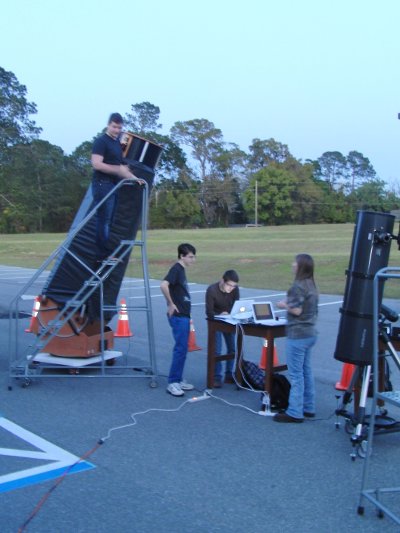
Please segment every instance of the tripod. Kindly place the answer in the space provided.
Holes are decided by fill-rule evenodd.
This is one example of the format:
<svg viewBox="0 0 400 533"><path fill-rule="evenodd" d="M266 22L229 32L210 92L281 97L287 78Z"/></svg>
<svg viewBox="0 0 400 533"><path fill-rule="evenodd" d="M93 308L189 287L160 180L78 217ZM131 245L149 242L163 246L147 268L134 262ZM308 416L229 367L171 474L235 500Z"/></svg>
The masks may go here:
<svg viewBox="0 0 400 533"><path fill-rule="evenodd" d="M337 418L342 416L346 419L345 426L345 432L351 435L350 440L352 444L352 452L350 456L353 461L356 459L357 455L362 458L366 457L368 428L370 419L370 415L366 415L366 407L370 384L372 368L370 365L356 367L349 385L342 397L341 405L336 409L335 413L337 417L336 421L335 425L337 429L341 426ZM388 366L386 356L391 355L400 370L400 358L391 341L389 336L390 326L384 319L379 321L379 340L384 349L380 351L378 368L379 390L391 389L390 381L385 379L385 371ZM379 406L380 414L375 416L374 429L374 434L388 433L389 432L400 431L400 423L388 416L387 412L382 403ZM353 390L355 393L355 404L354 413L348 413L347 406L352 400ZM341 398L337 395L337 399Z"/></svg>

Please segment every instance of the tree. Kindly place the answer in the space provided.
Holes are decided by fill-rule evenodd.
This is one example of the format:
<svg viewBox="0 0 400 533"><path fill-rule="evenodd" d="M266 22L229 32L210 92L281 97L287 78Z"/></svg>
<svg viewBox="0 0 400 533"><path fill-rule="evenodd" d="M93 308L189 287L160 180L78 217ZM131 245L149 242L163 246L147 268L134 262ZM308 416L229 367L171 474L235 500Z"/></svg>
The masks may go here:
<svg viewBox="0 0 400 533"><path fill-rule="evenodd" d="M397 208L399 202L395 200L391 194L387 192L385 187L386 185L384 181L377 179L371 180L363 184L356 189L351 196L351 198L357 209L380 211L382 212L389 211Z"/></svg>
<svg viewBox="0 0 400 533"><path fill-rule="evenodd" d="M303 164L295 159L291 158L281 166L293 174L296 178L297 184L292 191L291 196L293 203L293 211L292 215L294 223L299 223L303 224L312 223L317 223L323 221L323 192L313 178L313 166L310 164Z"/></svg>
<svg viewBox="0 0 400 533"><path fill-rule="evenodd" d="M236 214L241 211L240 192L244 174L244 162L246 158L246 154L235 144L231 143L227 148L221 148L217 151L211 164L210 174L204 178L201 184L201 201L204 217L208 226L223 226L234 220Z"/></svg>
<svg viewBox="0 0 400 533"><path fill-rule="evenodd" d="M375 180L376 176L376 173L368 158L364 157L362 153L356 151L352 151L348 153L347 159L348 179L349 183L347 187L350 193L354 192L355 188L360 184L371 181Z"/></svg>
<svg viewBox="0 0 400 533"><path fill-rule="evenodd" d="M204 179L210 172L216 155L220 154L224 144L221 130L215 127L213 123L205 119L195 119L185 122L176 122L171 129L171 136L174 141L192 149L191 154L195 161L199 164L200 170L200 179Z"/></svg>
<svg viewBox="0 0 400 533"><path fill-rule="evenodd" d="M131 105L131 113L126 114L124 118L124 124L126 128L135 133L145 135L150 132L155 132L162 128L162 124L158 123L160 115L160 108L148 102L144 102Z"/></svg>
<svg viewBox="0 0 400 533"><path fill-rule="evenodd" d="M338 151L333 152L324 152L317 160L317 164L315 165L316 171L316 177L322 179L328 183L333 191L343 187L346 180L347 170L347 159Z"/></svg>
<svg viewBox="0 0 400 533"><path fill-rule="evenodd" d="M254 138L249 148L250 154L248 158L249 165L252 172L255 172L265 167L274 162L277 163L283 163L292 157L289 151L288 146L279 142L272 138L266 140L262 140L258 138Z"/></svg>
<svg viewBox="0 0 400 533"><path fill-rule="evenodd" d="M26 98L27 91L25 86L19 83L15 75L0 67L0 152L2 156L6 155L6 149L17 144L27 142L37 137L41 131L41 128L36 127L35 123L29 116L37 113L36 104L28 102Z"/></svg>
<svg viewBox="0 0 400 533"><path fill-rule="evenodd" d="M183 177L181 176L174 182L164 179L154 188L150 204L150 223L151 227L163 228L174 227L180 228L191 227L202 225L202 219L201 208L198 199L198 183L187 176Z"/></svg>
<svg viewBox="0 0 400 533"><path fill-rule="evenodd" d="M66 231L69 227L77 208L86 188L82 182L82 177L80 173L72 171L69 160L60 148L42 140L35 140L28 144L19 144L9 149L10 165L4 170L6 187L5 194L17 208L8 210L0 215L7 218L0 222L1 226L7 225L10 230L18 227L18 231L34 232L39 231ZM13 215L19 219L18 224L12 219Z"/></svg>
<svg viewBox="0 0 400 533"><path fill-rule="evenodd" d="M275 163L271 163L268 167L262 169L255 173L251 179L249 186L244 193L244 205L250 221L252 220L255 209L255 184L257 180L258 197L257 206L258 220L266 224L285 224L293 221L293 205L292 194L296 187L296 176L290 171Z"/></svg>
<svg viewBox="0 0 400 533"><path fill-rule="evenodd" d="M343 190L336 191L332 189L330 184L323 180L313 179L314 183L320 191L322 195L320 209L320 217L319 222L332 223L343 223L355 220L354 219L354 211L348 198L344 193Z"/></svg>

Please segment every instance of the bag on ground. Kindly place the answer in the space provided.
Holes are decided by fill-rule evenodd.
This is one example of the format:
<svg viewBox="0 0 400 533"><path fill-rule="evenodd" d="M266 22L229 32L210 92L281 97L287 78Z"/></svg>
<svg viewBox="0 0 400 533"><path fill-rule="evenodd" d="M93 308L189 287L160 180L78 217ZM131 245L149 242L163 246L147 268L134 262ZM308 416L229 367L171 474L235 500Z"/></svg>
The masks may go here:
<svg viewBox="0 0 400 533"><path fill-rule="evenodd" d="M288 408L290 390L291 386L287 378L283 375L278 373L274 373L272 379L272 390L270 395L271 405L271 409L278 410ZM252 389L259 390L264 390L265 372L254 363L250 361L243 360L241 364L245 380Z"/></svg>

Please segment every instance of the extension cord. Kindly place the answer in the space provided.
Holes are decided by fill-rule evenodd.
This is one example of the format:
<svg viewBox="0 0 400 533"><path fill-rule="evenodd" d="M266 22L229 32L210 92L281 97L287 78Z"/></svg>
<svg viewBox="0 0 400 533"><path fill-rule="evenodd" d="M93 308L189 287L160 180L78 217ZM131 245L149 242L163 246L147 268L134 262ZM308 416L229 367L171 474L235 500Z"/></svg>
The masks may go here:
<svg viewBox="0 0 400 533"><path fill-rule="evenodd" d="M208 399L211 397L206 393L201 396L197 396L193 397L192 398L188 400L188 402L192 403Z"/></svg>

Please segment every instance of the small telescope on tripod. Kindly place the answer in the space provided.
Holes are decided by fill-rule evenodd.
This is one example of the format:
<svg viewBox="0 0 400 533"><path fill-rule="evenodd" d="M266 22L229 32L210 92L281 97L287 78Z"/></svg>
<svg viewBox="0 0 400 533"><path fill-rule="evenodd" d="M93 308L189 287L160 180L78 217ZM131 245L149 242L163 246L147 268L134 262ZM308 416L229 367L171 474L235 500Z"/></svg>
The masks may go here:
<svg viewBox="0 0 400 533"><path fill-rule="evenodd" d="M396 239L400 249L400 234L396 236L393 232L395 218L392 214L366 211L358 211L346 281L345 292L334 355L337 360L354 365L355 369L351 382L343 395L341 405L336 410L336 415L346 417L346 431L352 434L351 441L358 454L362 457L369 416L365 416L365 411L371 375L371 368L373 357L373 288L374 277L380 269L387 267L389 258L391 242ZM379 344L385 348L382 352L382 363L378 366L384 375L388 370L387 362L384 357L386 349L390 354L400 370L400 359L391 341L392 333L392 323L398 322L399 314L382 303L384 283L381 279L378 290L379 328ZM376 418L376 426L393 429L397 422L387 416L387 412L382 410L381 416ZM349 414L346 407L351 400L353 392L361 382L361 391L359 395L359 401L354 414ZM355 459L354 453L350 456Z"/></svg>

